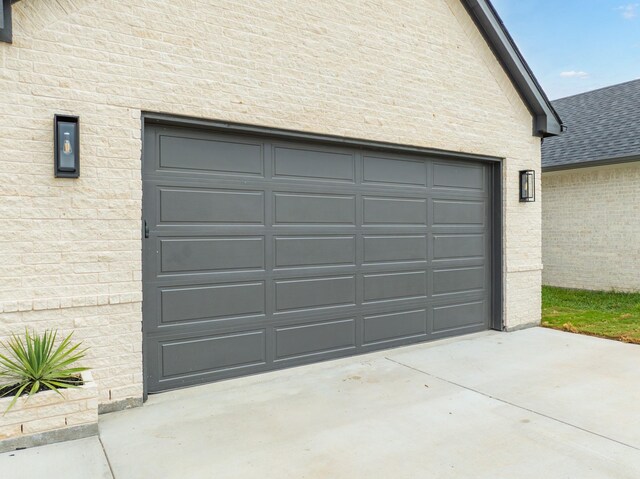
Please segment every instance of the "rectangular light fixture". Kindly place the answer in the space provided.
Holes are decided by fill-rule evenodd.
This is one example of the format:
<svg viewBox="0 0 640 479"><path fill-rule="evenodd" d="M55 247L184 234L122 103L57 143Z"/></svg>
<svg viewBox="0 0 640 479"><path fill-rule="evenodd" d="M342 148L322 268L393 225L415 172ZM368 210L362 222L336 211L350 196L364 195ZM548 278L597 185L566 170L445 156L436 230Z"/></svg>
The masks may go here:
<svg viewBox="0 0 640 479"><path fill-rule="evenodd" d="M79 116L54 115L54 141L55 147L54 154L55 159L54 166L54 173L56 178L78 178L80 173L80 150L79 145L80 141L79 126Z"/></svg>
<svg viewBox="0 0 640 479"><path fill-rule="evenodd" d="M12 29L11 6L11 0L0 0L0 42L12 43Z"/></svg>
<svg viewBox="0 0 640 479"><path fill-rule="evenodd" d="M535 202L535 170L521 170L519 173L519 177L520 181L519 186L519 198L520 202Z"/></svg>

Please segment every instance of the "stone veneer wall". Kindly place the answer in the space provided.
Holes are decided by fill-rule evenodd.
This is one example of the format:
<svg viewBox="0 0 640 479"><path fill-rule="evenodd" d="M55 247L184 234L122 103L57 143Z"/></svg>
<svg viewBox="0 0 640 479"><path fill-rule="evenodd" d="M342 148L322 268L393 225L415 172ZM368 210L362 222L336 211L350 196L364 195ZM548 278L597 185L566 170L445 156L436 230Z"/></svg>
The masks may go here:
<svg viewBox="0 0 640 479"><path fill-rule="evenodd" d="M548 285L580 289L603 290L640 291L640 161L631 163L557 171L543 174L544 201L542 205L543 219L543 283Z"/></svg>

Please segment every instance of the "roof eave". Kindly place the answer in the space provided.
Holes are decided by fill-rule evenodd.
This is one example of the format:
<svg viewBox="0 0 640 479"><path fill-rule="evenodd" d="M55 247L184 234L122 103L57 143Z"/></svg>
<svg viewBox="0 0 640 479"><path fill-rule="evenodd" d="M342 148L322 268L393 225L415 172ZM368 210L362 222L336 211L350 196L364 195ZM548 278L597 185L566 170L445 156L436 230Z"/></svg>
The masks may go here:
<svg viewBox="0 0 640 479"><path fill-rule="evenodd" d="M640 154L621 157L607 158L563 164L558 165L542 166L542 172L550 172L574 169L604 166L636 162L640 162Z"/></svg>
<svg viewBox="0 0 640 479"><path fill-rule="evenodd" d="M562 133L562 121L550 102L507 30L496 11L489 0L462 0L468 11L495 54L531 112L533 116L533 135L543 137L555 136Z"/></svg>
<svg viewBox="0 0 640 479"><path fill-rule="evenodd" d="M542 113L536 115L534 119L534 133L536 136L547 137L556 136L562 134L564 130L563 124L557 119L553 117L550 117L548 113Z"/></svg>

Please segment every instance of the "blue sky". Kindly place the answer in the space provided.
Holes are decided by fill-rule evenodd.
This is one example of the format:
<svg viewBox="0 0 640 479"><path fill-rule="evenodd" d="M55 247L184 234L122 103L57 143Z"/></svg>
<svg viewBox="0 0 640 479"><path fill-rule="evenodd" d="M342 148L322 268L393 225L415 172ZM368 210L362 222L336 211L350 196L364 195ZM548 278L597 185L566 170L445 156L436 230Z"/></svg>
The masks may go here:
<svg viewBox="0 0 640 479"><path fill-rule="evenodd" d="M491 0L549 98L554 99L640 78L640 0Z"/></svg>

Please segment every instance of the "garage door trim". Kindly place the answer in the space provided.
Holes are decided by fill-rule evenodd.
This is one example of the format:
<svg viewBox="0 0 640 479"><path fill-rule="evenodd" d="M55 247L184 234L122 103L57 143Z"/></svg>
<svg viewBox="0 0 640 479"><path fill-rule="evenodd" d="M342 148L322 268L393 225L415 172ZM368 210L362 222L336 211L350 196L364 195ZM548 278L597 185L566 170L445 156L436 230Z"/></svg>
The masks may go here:
<svg viewBox="0 0 640 479"><path fill-rule="evenodd" d="M501 163L505 158L486 155L475 154L395 143L307 132L298 130L269 127L248 124L201 119L189 117L148 112L142 112L142 119L143 134L145 124L198 128L234 134L245 134L259 136L277 137L286 140L297 140L328 144L340 145L348 147L362 147L370 149L400 153L410 153L428 156L437 156L443 158L456 160L467 160L497 163Z"/></svg>

